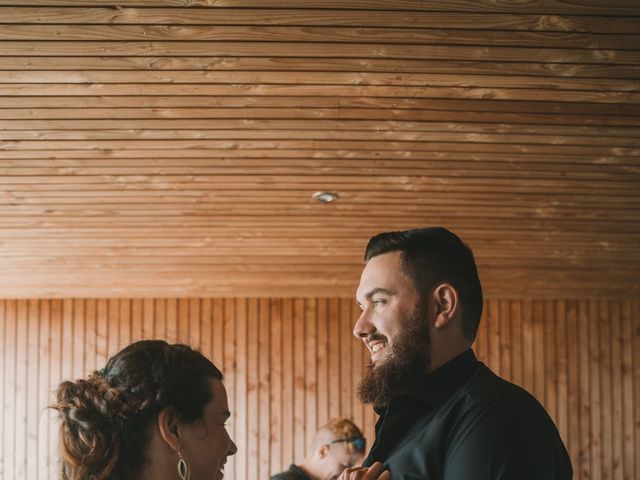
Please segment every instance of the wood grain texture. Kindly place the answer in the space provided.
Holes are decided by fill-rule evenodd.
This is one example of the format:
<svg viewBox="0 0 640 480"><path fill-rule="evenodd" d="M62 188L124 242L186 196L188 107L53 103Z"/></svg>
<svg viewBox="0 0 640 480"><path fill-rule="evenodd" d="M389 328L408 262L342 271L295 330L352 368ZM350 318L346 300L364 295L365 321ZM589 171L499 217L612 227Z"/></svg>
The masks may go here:
<svg viewBox="0 0 640 480"><path fill-rule="evenodd" d="M373 233L441 223L460 234L474 249L488 296L526 300L587 297L637 298L640 291L640 14L637 1L526 0L522 1L315 0L254 2L245 0L124 0L113 5L98 1L14 0L0 6L0 298L94 298L92 306L63 303L59 314L74 321L61 335L81 331L83 315L98 334L86 340L100 347L86 358L101 356L111 339L178 332L218 339L214 332L182 323L188 310L206 317L220 305L195 305L192 298L350 297L360 269L363 246ZM561 363L563 358L582 358L583 352L557 343L550 333L554 312L561 312L565 330L581 311L532 303L544 323L515 325L506 318L519 305L490 312L510 335L544 340L519 348L522 355L548 354L562 367L556 375L580 382L586 374ZM492 366L502 351L509 362L500 365L541 393L541 371L523 371L522 363L495 330L488 331ZM556 386L548 390L552 403L587 410L583 397L597 394L591 384L580 384L581 396ZM311 367L309 375L282 376L282 389L331 383ZM608 355L613 371L634 359L618 343L619 330L611 333ZM597 398L614 412L613 431L625 430L625 406L598 389ZM251 379L261 420L273 413L257 400L266 392L264 370ZM313 192L337 191L340 200L328 206L312 201ZM329 415L305 402L289 405L298 414ZM630 387L613 375L609 389L625 399ZM314 350L281 352L307 365ZM259 448L260 421L245 433ZM636 453L628 449L622 454L609 452L617 466ZM320 303L314 307L319 315L346 307ZM237 307L248 312L272 310L259 302ZM103 322L102 311L121 319L116 329ZM567 432L584 437L580 423L567 423ZM322 354L345 353L345 345L328 346ZM172 303L153 305L149 298L180 298ZM265 463L243 466L262 476ZM266 342L259 351L265 355L278 345ZM330 338L330 330L318 332L317 342ZM219 327L233 338L236 326ZM298 315L301 305L291 304L290 315ZM279 429L295 429L282 418ZM244 359L261 366L261 356ZM293 443L274 447L294 451ZM111 302L134 297L129 304Z"/></svg>
<svg viewBox="0 0 640 480"><path fill-rule="evenodd" d="M613 0L606 5L595 2L586 2L578 4L564 0L528 0L509 5L499 0L484 0L479 2L472 0L458 0L434 1L427 4L418 0L351 0L347 1L335 0L300 0L297 4L300 8L311 9L387 10L433 11L476 12L493 13L497 12L520 13L537 13L544 11L555 13L584 14L608 14L612 15L627 14L640 14L637 4L632 0ZM251 0L123 0L118 3L124 7L134 6L153 7L169 6L176 7L192 6L215 9L227 7L254 7L256 3ZM96 7L103 6L102 2L91 0L72 1L68 0L8 0L2 3L8 6L14 5L19 6L71 6ZM288 0L269 0L261 2L262 8L285 8L291 5Z"/></svg>

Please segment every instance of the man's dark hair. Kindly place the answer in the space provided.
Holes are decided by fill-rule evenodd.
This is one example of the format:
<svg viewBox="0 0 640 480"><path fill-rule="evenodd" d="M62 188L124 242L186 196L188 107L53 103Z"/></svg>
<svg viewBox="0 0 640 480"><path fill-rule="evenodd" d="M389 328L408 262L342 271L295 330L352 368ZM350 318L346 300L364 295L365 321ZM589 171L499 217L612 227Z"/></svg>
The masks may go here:
<svg viewBox="0 0 640 480"><path fill-rule="evenodd" d="M443 227L430 227L426 228L381 233L371 238L365 252L365 262L378 255L398 251L402 252L402 270L411 279L422 298L435 287L444 282L450 283L458 292L461 300L462 324L462 331L465 337L471 340L475 338L483 307L482 289L472 251L458 236Z"/></svg>

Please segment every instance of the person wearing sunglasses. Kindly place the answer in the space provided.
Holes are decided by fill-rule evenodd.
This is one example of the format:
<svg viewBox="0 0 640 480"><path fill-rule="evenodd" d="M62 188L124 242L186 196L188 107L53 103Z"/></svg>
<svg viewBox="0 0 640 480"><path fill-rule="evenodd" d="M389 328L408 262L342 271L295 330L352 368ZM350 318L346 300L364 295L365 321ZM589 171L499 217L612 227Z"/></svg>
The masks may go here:
<svg viewBox="0 0 640 480"><path fill-rule="evenodd" d="M365 471L361 471L353 468L361 463L365 452L366 442L359 428L352 422L344 417L332 420L317 431L314 437L311 450L308 456L298 464L292 464L288 470L272 476L270 480L335 480L339 478L364 478ZM345 471L344 477L339 476ZM378 478L376 475L370 478ZM352 474L349 470L353 470Z"/></svg>

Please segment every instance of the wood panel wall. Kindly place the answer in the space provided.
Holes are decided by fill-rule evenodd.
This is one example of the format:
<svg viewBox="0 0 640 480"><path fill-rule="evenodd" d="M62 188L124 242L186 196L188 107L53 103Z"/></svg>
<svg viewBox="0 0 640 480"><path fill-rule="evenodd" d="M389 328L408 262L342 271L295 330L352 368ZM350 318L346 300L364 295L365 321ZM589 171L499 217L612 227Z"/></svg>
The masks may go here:
<svg viewBox="0 0 640 480"><path fill-rule="evenodd" d="M352 300L338 299L152 299L0 300L0 385L1 399L0 430L0 480L35 480L56 478L56 427L52 412L44 408L53 399L53 389L62 379L77 378L104 364L109 356L134 339L157 337L194 344L223 368L233 415L229 428L240 450L228 467L227 478L242 480L264 479L304 455L316 428L333 416L346 415L362 426L370 442L373 436L374 414L354 399L353 392L367 358L364 350L349 333L357 313ZM545 406L557 424L573 460L576 479L632 479L640 477L640 375L637 367L640 354L640 301L490 299L475 348L479 357L498 373L531 391Z"/></svg>

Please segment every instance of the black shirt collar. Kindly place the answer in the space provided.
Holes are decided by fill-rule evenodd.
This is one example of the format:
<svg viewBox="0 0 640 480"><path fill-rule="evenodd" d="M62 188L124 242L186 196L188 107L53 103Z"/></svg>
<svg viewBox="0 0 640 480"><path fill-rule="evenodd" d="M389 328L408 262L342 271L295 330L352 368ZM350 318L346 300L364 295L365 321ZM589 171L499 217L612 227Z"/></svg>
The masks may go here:
<svg viewBox="0 0 640 480"><path fill-rule="evenodd" d="M406 391L405 395L401 395L398 399L407 396L432 405L439 405L444 403L455 392L460 388L472 377L480 363L471 349L469 349L418 380L415 384ZM385 407L375 409L378 414L384 413Z"/></svg>
<svg viewBox="0 0 640 480"><path fill-rule="evenodd" d="M470 379L477 369L479 362L471 349L469 349L428 374L418 381L407 393L409 395L425 402L436 405L442 404L454 393L458 390Z"/></svg>

